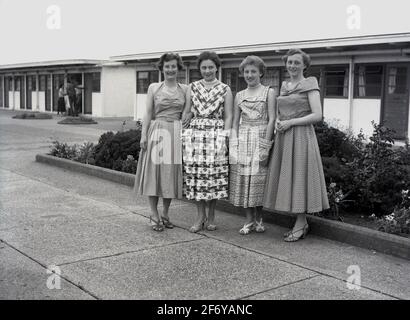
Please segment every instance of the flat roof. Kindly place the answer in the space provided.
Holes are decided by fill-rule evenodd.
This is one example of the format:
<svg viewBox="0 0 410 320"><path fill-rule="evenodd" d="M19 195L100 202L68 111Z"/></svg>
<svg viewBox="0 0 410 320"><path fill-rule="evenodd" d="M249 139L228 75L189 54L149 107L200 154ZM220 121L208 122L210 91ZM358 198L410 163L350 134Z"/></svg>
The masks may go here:
<svg viewBox="0 0 410 320"><path fill-rule="evenodd" d="M278 51L277 52L288 50L292 48L310 49L321 48L326 48L373 45L382 44L393 44L409 42L410 44L410 32L408 33L402 33L379 35L372 35L352 37L322 39L316 40L312 40L292 41L272 43L235 46L220 47L196 49L182 50L174 50L182 57L198 56L203 50L212 50L219 54L234 54L250 52ZM158 59L165 51L153 52L114 56L110 57L111 60L124 62L131 61Z"/></svg>
<svg viewBox="0 0 410 320"><path fill-rule="evenodd" d="M111 62L108 60L102 60L82 59L74 59L70 60L56 60L50 61L34 62L24 63L12 64L0 65L0 70L23 69L33 68L48 67L65 67L77 65L86 65L84 66L100 65Z"/></svg>

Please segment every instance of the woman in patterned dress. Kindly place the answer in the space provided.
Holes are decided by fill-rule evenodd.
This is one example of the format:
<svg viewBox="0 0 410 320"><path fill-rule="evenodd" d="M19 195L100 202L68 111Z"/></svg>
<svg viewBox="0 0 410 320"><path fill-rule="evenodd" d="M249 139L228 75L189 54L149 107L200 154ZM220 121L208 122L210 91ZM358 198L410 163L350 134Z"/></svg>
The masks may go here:
<svg viewBox="0 0 410 320"><path fill-rule="evenodd" d="M214 216L216 200L228 198L228 176L229 170L227 142L232 123L232 106L233 100L230 88L215 77L220 66L220 60L215 52L205 51L198 56L198 68L203 78L190 84L189 96L191 104L184 111L183 125L187 126L183 134L183 158L185 195L187 199L197 200L197 220L189 230L194 233L205 228L210 231L215 230ZM207 202L209 207L208 214L206 216L206 206ZM193 118L186 116L192 111Z"/></svg>
<svg viewBox="0 0 410 320"><path fill-rule="evenodd" d="M276 98L273 89L261 84L261 79L266 71L266 67L262 59L256 56L247 56L240 65L239 69L248 85L247 89L241 91L235 96L232 138L230 142L230 171L229 200L233 205L245 208L246 216L246 222L239 232L244 236L252 231L261 232L265 231L262 221L262 210L264 189L267 171L267 160L272 143L275 122L275 114L274 109Z"/></svg>
<svg viewBox="0 0 410 320"><path fill-rule="evenodd" d="M277 132L267 178L263 203L265 207L273 210L296 213L297 217L294 227L284 235L284 241L293 242L305 237L309 229L305 213L315 213L329 208L325 181L320 153L314 129L312 124L322 120L322 111L318 84L315 77L304 78L303 73L310 64L310 56L298 49L291 49L283 58L285 65L290 76L290 81L282 83L280 95L277 99L277 105L279 114L276 126Z"/></svg>
<svg viewBox="0 0 410 320"><path fill-rule="evenodd" d="M150 221L153 231L162 231L166 228L174 228L167 215L172 198L182 198L182 149L180 133L181 129L181 116L186 104L187 86L177 82L178 71L182 69L182 61L179 55L174 53L165 53L160 58L158 67L164 76L164 81L159 83L152 83L148 89L146 104L147 108L143 123L140 142L141 148L135 180L135 191L139 194L148 196L151 212ZM161 219L157 209L159 197L163 197L163 212Z"/></svg>

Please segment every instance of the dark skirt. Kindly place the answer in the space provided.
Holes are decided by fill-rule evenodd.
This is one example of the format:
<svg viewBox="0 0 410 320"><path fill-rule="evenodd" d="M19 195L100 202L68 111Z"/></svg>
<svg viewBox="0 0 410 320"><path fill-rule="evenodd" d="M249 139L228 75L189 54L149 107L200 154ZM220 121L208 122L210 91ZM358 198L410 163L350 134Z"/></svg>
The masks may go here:
<svg viewBox="0 0 410 320"><path fill-rule="evenodd" d="M59 97L58 100L58 106L57 111L60 112L65 112L66 110L65 106L65 102L64 97Z"/></svg>

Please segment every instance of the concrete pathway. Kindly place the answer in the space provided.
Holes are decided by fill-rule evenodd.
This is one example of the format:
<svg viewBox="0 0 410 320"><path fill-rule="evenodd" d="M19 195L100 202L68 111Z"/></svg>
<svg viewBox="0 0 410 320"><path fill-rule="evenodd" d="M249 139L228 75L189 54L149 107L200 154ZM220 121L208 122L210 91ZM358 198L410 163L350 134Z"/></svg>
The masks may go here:
<svg viewBox="0 0 410 320"><path fill-rule="evenodd" d="M242 236L237 233L243 222L243 217L217 211L218 231L193 234L188 231L195 218L195 205L175 200L169 213L177 228L160 233L152 232L148 222L149 212L147 199L133 195L131 188L96 178L34 162L35 154L48 152L51 139L69 142L97 141L106 128L110 130L121 129L122 121L97 119L99 125L71 126L57 125L59 118L50 120L11 120L12 111L0 111L0 299L410 299L410 261L389 256L310 235L305 240L294 243L286 243L282 240L283 228L270 224L266 233ZM60 289L49 289L53 276L46 271L57 265L54 270L61 271ZM360 276L360 289L350 289L352 273ZM130 121L125 125L131 129L135 124Z"/></svg>

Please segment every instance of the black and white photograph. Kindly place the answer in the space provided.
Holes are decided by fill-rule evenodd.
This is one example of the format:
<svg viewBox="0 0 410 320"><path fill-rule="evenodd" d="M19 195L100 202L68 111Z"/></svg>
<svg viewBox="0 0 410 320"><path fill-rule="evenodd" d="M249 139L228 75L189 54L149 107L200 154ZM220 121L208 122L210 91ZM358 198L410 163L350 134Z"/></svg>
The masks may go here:
<svg viewBox="0 0 410 320"><path fill-rule="evenodd" d="M405 1L340 0L336 1L198 0L101 0L0 0L0 300L131 300L145 305L151 319L208 318L213 316L246 319L258 316L267 302L271 309L280 301L313 300L317 301L410 300L410 5Z"/></svg>

